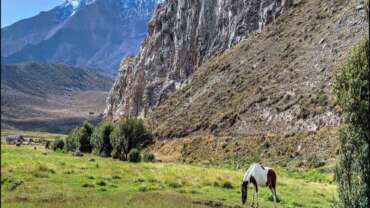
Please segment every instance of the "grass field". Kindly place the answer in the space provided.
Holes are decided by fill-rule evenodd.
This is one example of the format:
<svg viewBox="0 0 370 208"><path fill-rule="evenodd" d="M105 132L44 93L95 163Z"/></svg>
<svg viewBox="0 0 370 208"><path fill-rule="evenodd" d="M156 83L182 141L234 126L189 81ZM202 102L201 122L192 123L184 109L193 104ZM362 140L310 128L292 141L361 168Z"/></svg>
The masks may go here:
<svg viewBox="0 0 370 208"><path fill-rule="evenodd" d="M31 137L44 138L52 140L56 138L57 137L64 138L68 135L62 134L57 134L45 132L31 131L27 131L8 129L1 129L1 137L11 135L21 135L25 137Z"/></svg>
<svg viewBox="0 0 370 208"><path fill-rule="evenodd" d="M159 207L241 207L240 200L240 185L243 174L242 170L238 171L227 169L168 163L142 163L136 164L88 155L81 157L75 157L67 153L46 151L43 147L38 147L36 150L29 146L15 147L16 146L1 145L1 207L69 207L73 208L80 207L105 207L109 208L120 207ZM277 207L328 207L335 194L335 186L330 183L331 174L311 172L292 172L279 168L277 168L278 180L277 190L280 201ZM271 195L264 187L260 193L260 207L272 207ZM253 190L249 189L248 204Z"/></svg>

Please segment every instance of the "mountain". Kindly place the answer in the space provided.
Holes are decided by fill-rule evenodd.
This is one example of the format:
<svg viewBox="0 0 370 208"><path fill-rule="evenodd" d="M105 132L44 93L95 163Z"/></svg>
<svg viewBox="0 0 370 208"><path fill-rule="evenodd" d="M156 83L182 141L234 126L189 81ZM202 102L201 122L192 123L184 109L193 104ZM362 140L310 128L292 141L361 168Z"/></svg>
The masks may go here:
<svg viewBox="0 0 370 208"><path fill-rule="evenodd" d="M15 128L27 130L39 130L55 132L66 132L83 121L85 120L98 121L102 117L98 115L103 112L105 101L105 97L113 81L109 78L93 71L64 65L29 63L24 64L4 65L1 66L1 124L2 128Z"/></svg>
<svg viewBox="0 0 370 208"><path fill-rule="evenodd" d="M197 4L190 0L166 1L157 10L149 25L149 33L142 46L138 56L126 59L122 64L117 78L107 100L106 115L108 119L116 120L125 115L144 116L148 124L153 130L157 142L152 149L162 160L204 161L250 158L260 161L268 160L272 163L318 167L331 162L336 153L336 134L340 121L341 112L335 101L333 90L336 69L355 43L361 39L368 29L364 16L363 3L355 0L333 1L314 0L310 1L242 1L202 1Z"/></svg>
<svg viewBox="0 0 370 208"><path fill-rule="evenodd" d="M2 44L1 53L3 63L17 63L29 61L49 63L66 64L82 67L99 68L111 74L115 72L122 58L127 56L136 54L139 46L147 32L147 24L159 0L67 0L66 2L49 11L43 12L33 17L19 21L12 25L1 29L2 36L1 39Z"/></svg>
<svg viewBox="0 0 370 208"><path fill-rule="evenodd" d="M217 1L209 0L203 1L179 0L177 1L167 1L159 6L149 24L149 33L143 43L138 55L125 61L120 67L119 74L108 99L108 104L105 112L106 116L115 120L121 115L145 115L173 92L185 85L187 81L203 62L215 56L234 46L254 32L260 31L282 13L291 5L290 1L263 0L245 1L233 1L223 0Z"/></svg>

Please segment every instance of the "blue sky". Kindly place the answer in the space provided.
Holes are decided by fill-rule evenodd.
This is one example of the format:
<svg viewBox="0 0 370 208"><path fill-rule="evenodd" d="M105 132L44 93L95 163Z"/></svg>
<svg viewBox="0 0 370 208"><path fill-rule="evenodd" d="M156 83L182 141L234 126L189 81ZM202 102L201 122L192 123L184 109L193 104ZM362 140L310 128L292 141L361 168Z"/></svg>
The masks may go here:
<svg viewBox="0 0 370 208"><path fill-rule="evenodd" d="M40 12L42 11L46 11L51 9L58 5L62 4L65 0L1 0L1 27L7 26L20 20L26 18L31 17L36 15Z"/></svg>

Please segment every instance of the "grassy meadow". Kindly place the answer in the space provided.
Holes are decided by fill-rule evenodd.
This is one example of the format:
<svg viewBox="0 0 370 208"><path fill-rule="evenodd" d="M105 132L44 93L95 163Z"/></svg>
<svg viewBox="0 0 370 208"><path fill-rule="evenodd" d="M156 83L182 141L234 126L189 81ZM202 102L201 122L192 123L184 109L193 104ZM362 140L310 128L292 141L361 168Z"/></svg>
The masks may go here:
<svg viewBox="0 0 370 208"><path fill-rule="evenodd" d="M40 146L35 149L30 146L23 146L19 147L6 145L1 145L1 207L93 207L136 207L140 208L151 207L241 207L240 198L240 185L244 171L191 165L168 163L131 163L119 161L109 158L104 158L86 154L82 157L75 157L67 153L49 151ZM329 207L334 196L336 187L330 183L332 176L328 174L312 172L290 172L281 168L277 168L278 178L277 190L280 201L277 207ZM260 190L260 207L272 207L271 194L265 187ZM248 205L251 199L252 189L250 188L248 194Z"/></svg>

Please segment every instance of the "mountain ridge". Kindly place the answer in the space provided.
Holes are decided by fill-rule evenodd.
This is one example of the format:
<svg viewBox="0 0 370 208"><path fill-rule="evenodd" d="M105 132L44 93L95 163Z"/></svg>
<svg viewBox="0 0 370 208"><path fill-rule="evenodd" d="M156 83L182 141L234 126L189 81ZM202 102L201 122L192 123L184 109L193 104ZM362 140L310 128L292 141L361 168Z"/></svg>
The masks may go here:
<svg viewBox="0 0 370 208"><path fill-rule="evenodd" d="M101 114L103 110L105 102L105 97L112 84L112 79L98 73L85 69L57 64L23 63L24 64L1 65L1 124L2 128L13 128L27 130L41 130L61 133L65 133L76 126L80 124L85 120L89 120L95 123L101 120Z"/></svg>
<svg viewBox="0 0 370 208"><path fill-rule="evenodd" d="M96 68L103 69L108 73L113 74L123 57L136 54L138 48L147 31L147 24L153 11L157 4L157 0L133 0L125 1L105 0L68 1L46 12L42 12L38 15L15 23L2 29L2 62L6 64L17 63L28 61L72 65L80 67Z"/></svg>

